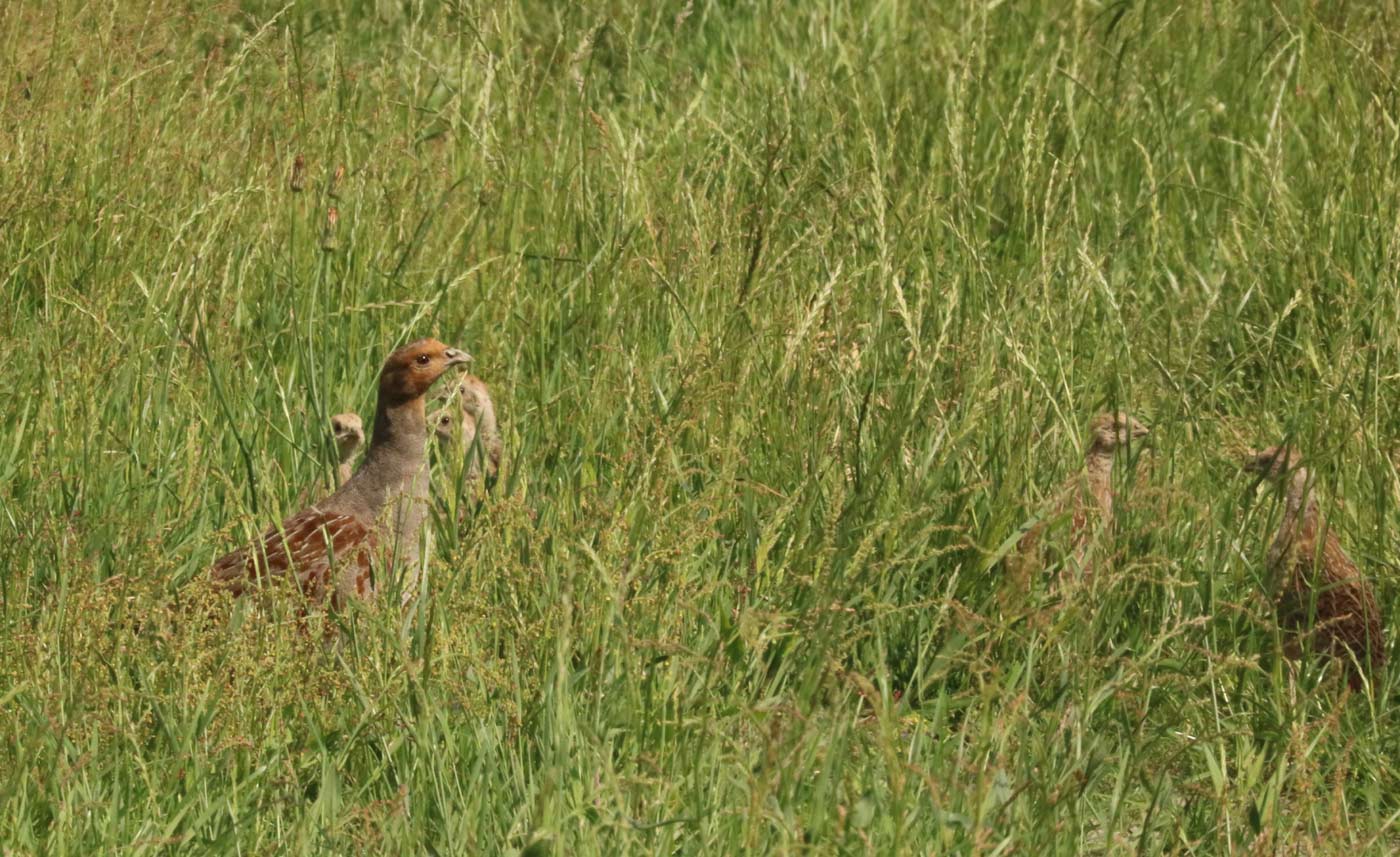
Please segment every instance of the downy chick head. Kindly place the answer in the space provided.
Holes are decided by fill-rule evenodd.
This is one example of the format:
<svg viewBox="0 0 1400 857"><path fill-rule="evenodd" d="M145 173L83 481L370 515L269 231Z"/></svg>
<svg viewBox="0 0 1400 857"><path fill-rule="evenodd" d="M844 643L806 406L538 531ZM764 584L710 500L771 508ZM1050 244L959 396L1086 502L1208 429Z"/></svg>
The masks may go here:
<svg viewBox="0 0 1400 857"><path fill-rule="evenodd" d="M355 453L364 441L364 433L362 421L358 414L348 412L335 415L331 419L332 431L341 462L348 461Z"/></svg>
<svg viewBox="0 0 1400 857"><path fill-rule="evenodd" d="M462 378L457 386L457 391L459 406L464 413L473 417L480 417L490 405L490 394L484 382L477 377L468 375Z"/></svg>
<svg viewBox="0 0 1400 857"><path fill-rule="evenodd" d="M461 423L461 418L450 408L445 407L434 412L430 417L428 423L430 428L433 432L436 440L443 447L450 446L454 441Z"/></svg>

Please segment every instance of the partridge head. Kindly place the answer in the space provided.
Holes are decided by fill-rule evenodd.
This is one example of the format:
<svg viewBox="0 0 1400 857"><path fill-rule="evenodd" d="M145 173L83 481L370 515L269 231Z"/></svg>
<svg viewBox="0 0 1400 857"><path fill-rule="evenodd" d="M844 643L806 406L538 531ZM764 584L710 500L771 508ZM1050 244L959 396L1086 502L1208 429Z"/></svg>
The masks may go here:
<svg viewBox="0 0 1400 857"><path fill-rule="evenodd" d="M435 339L421 339L402 347L391 354L382 368L379 383L379 396L381 400L393 403L423 397L432 385L451 367L470 363L472 358L465 351L447 346Z"/></svg>
<svg viewBox="0 0 1400 857"><path fill-rule="evenodd" d="M1148 436L1150 432L1146 426L1125 412L1118 411L1102 413L1090 422L1091 451L1110 452Z"/></svg>
<svg viewBox="0 0 1400 857"><path fill-rule="evenodd" d="M487 384L478 377L469 374L463 376L457 384L455 391L460 413L461 441L468 445L466 452L469 458L468 472L473 478L483 473L488 479L496 476L500 465L503 449L494 403Z"/></svg>
<svg viewBox="0 0 1400 857"><path fill-rule="evenodd" d="M1256 474L1266 480L1277 482L1289 474L1298 470L1302 462L1301 454L1285 445L1276 445L1261 450L1248 452L1243 461L1243 471Z"/></svg>
<svg viewBox="0 0 1400 857"><path fill-rule="evenodd" d="M455 392L458 398L458 404L463 414L470 417L479 422L488 416L494 413L494 405L488 388L484 381L473 375L464 375L457 384Z"/></svg>
<svg viewBox="0 0 1400 857"><path fill-rule="evenodd" d="M359 416L352 412L336 414L331 419L332 434L337 450L336 486L342 485L349 480L352 473L352 460L365 440L362 422Z"/></svg>

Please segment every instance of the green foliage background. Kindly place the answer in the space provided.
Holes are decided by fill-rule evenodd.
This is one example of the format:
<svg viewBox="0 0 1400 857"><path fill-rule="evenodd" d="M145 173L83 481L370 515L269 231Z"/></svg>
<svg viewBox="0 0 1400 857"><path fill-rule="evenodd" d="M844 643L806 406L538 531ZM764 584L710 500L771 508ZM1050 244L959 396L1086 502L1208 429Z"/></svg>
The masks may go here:
<svg viewBox="0 0 1400 857"><path fill-rule="evenodd" d="M1332 524L1389 605L1395 590L1400 286L1400 24L1395 3L1219 2L539 2L16 0L0 8L0 654L0 828L7 853L1282 853L1391 853L1397 845L1400 738L1389 675L1347 698L1328 664L1282 664L1261 559L1274 506L1237 473L1237 452L1292 436L1317 464ZM431 599L409 614L374 605L349 611L334 646L300 629L287 605L204 605L201 578L212 559L295 507L298 491L329 473L328 414L372 409L375 372L391 346L425 334L469 349L500 400L510 463L503 483L459 525L437 520ZM1052 594L1053 567L1026 593L1007 593L996 559L1081 457L1084 423L1103 407L1125 407L1153 425L1153 450L1119 460L1124 510L1093 585ZM306 162L306 190L288 188L296 156Z"/></svg>

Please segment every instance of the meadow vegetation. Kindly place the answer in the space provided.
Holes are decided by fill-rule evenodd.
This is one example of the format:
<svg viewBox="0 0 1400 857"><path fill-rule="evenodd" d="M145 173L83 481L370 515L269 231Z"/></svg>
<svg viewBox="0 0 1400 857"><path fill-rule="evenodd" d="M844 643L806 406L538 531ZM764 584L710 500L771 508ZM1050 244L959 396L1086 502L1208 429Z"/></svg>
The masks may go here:
<svg viewBox="0 0 1400 857"><path fill-rule="evenodd" d="M1262 559L1277 504L1238 473L1239 452L1292 437L1314 460L1331 520L1395 620L1400 428L1400 21L1390 3L1204 2L422 2L415 0L13 0L0 5L0 726L0 836L6 853L1028 854L1391 853L1400 843L1400 726L1392 668L1364 694L1345 694L1333 664L1283 662ZM430 597L407 613L374 604L315 619L340 626L332 646L277 599L228 605L203 585L210 562L283 514L334 466L328 415L372 409L377 368L392 346L427 334L468 349L497 396L509 460L496 492L478 504L458 485L436 521ZM1085 423L1108 407L1125 407L1153 427L1152 447L1120 458L1120 526L1097 547L1111 561L1089 586L1052 591L1056 568L1008 595L998 561L1045 497L1082 461ZM289 187L298 155L306 187Z"/></svg>

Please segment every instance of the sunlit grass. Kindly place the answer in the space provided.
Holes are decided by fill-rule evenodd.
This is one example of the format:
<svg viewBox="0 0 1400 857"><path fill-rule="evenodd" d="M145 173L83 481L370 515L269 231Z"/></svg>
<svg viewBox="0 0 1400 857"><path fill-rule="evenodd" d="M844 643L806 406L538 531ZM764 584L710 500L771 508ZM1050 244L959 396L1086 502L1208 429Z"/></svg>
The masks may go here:
<svg viewBox="0 0 1400 857"><path fill-rule="evenodd" d="M1314 457L1331 522L1389 605L1394 592L1400 319L1395 28L1378 8L1294 3L1122 4L429 4L328 0L199 4L23 0L0 7L0 282L4 285L0 433L0 760L0 839L12 853L182 852L297 853L1390 853L1396 846L1399 741L1388 674L1366 695L1343 696L1333 666L1282 663L1261 559L1276 507L1237 473L1239 451L1291 437ZM509 459L496 492L479 502L462 486L436 517L430 598L408 614L379 604L307 619L277 598L226 605L202 584L210 561L285 513L334 466L328 415L371 411L377 367L392 346L424 334L467 348L497 397ZM1054 569L1009 595L996 559L1081 457L1085 423L1103 407L1126 408L1153 426L1152 446L1119 461L1123 508L1099 578L1055 593Z"/></svg>

